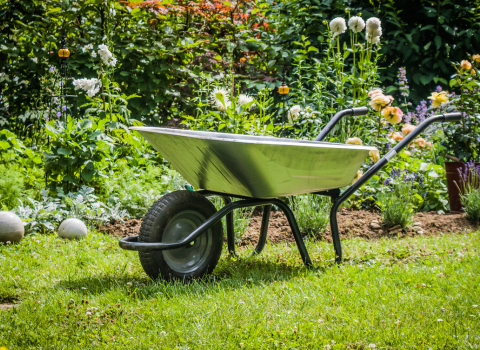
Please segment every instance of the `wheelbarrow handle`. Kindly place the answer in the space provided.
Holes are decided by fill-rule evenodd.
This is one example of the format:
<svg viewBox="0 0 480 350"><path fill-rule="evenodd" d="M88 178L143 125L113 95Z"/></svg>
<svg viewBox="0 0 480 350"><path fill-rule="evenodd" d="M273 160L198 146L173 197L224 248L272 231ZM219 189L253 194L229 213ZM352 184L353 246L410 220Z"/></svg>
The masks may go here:
<svg viewBox="0 0 480 350"><path fill-rule="evenodd" d="M342 258L342 254L336 214L339 206L364 184L387 164L389 160L396 156L399 152L410 144L422 132L433 123L441 122L456 122L462 120L462 113L447 113L440 115L432 116L424 121L386 154L352 185L338 197L334 198L334 203L331 209L330 216L330 221L334 245L336 252L336 262L340 263Z"/></svg>
<svg viewBox="0 0 480 350"><path fill-rule="evenodd" d="M334 115L334 116L330 121L315 139L315 141L323 141L327 135L340 120L345 116L354 116L365 115L369 112L367 107L354 107L356 108L352 108L340 111Z"/></svg>

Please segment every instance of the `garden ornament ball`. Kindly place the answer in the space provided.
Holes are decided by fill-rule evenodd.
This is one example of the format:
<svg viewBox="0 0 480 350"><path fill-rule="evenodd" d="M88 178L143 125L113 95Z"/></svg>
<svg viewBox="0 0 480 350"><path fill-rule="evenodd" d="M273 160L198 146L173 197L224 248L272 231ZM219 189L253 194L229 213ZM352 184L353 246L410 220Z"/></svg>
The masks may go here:
<svg viewBox="0 0 480 350"><path fill-rule="evenodd" d="M62 222L58 229L58 234L60 238L73 239L79 239L83 238L87 236L87 228L85 224L80 220L75 218L71 218Z"/></svg>
<svg viewBox="0 0 480 350"><path fill-rule="evenodd" d="M19 242L23 239L24 235L24 226L22 221L15 213L8 211L0 211L0 242Z"/></svg>

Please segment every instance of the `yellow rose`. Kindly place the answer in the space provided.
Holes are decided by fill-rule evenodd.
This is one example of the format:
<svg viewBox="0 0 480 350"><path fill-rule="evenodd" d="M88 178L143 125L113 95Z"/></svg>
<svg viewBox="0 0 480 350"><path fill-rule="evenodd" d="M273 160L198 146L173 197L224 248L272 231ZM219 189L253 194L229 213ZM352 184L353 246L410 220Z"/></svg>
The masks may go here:
<svg viewBox="0 0 480 350"><path fill-rule="evenodd" d="M393 139L396 141L400 141L404 139L403 135L399 134L401 133L395 132L397 133L392 133L388 135L388 138Z"/></svg>
<svg viewBox="0 0 480 350"><path fill-rule="evenodd" d="M370 159L375 163L379 161L381 157L380 158L380 154L378 150L379 149L374 149L376 150L371 150L369 153Z"/></svg>
<svg viewBox="0 0 480 350"><path fill-rule="evenodd" d="M404 135L408 135L409 134L414 130L415 130L416 127L410 124L405 124L402 128L402 132Z"/></svg>
<svg viewBox="0 0 480 350"><path fill-rule="evenodd" d="M477 55L473 55L472 58L473 61L480 62L480 55L476 54Z"/></svg>
<svg viewBox="0 0 480 350"><path fill-rule="evenodd" d="M449 100L447 96L446 97L446 92L443 91L439 93L437 92L433 92L431 96L427 98L432 100L432 104L435 109L443 103L448 103Z"/></svg>
<svg viewBox="0 0 480 350"><path fill-rule="evenodd" d="M401 122L403 116L403 112L397 107L387 107L382 110L382 114L387 121L392 124L397 124Z"/></svg>
<svg viewBox="0 0 480 350"><path fill-rule="evenodd" d="M378 95L373 95L372 99L369 103L370 106L377 111L379 111L384 107L390 104L390 98L387 97L382 94L376 94Z"/></svg>
<svg viewBox="0 0 480 350"><path fill-rule="evenodd" d="M351 184L355 183L362 175L363 177L363 172L360 170L358 170L356 175L354 179L352 180Z"/></svg>
<svg viewBox="0 0 480 350"><path fill-rule="evenodd" d="M472 66L470 62L466 60L463 60L461 63L461 68L464 69L468 70L472 68Z"/></svg>
<svg viewBox="0 0 480 350"><path fill-rule="evenodd" d="M361 139L357 137L353 137L355 138L348 138L346 142L346 144L357 145L362 145L363 143Z"/></svg>

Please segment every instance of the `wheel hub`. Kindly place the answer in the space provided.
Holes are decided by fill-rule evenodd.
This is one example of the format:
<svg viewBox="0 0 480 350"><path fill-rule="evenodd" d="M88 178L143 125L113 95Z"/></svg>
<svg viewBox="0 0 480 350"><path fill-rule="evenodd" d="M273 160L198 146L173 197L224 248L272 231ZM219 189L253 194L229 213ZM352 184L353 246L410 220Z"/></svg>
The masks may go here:
<svg viewBox="0 0 480 350"><path fill-rule="evenodd" d="M206 261L212 246L212 235L211 230L208 230L184 247L172 250L163 251L164 258L168 265L173 269L181 273L188 273L194 271ZM185 238L206 220L203 215L196 211L188 210L179 213L172 218L166 227L163 235L162 242L178 242Z"/></svg>

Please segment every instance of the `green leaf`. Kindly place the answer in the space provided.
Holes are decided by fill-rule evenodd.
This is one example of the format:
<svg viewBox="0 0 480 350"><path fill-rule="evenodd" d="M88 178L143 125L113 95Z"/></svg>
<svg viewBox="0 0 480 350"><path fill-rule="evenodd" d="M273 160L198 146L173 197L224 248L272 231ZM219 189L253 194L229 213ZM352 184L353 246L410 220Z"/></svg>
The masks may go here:
<svg viewBox="0 0 480 350"><path fill-rule="evenodd" d="M440 49L440 48L442 44L442 40L440 36L436 35L434 41L435 39L435 43L437 50Z"/></svg>
<svg viewBox="0 0 480 350"><path fill-rule="evenodd" d="M68 156L72 154L72 151L69 149L62 147L57 150L57 154L64 155Z"/></svg>

